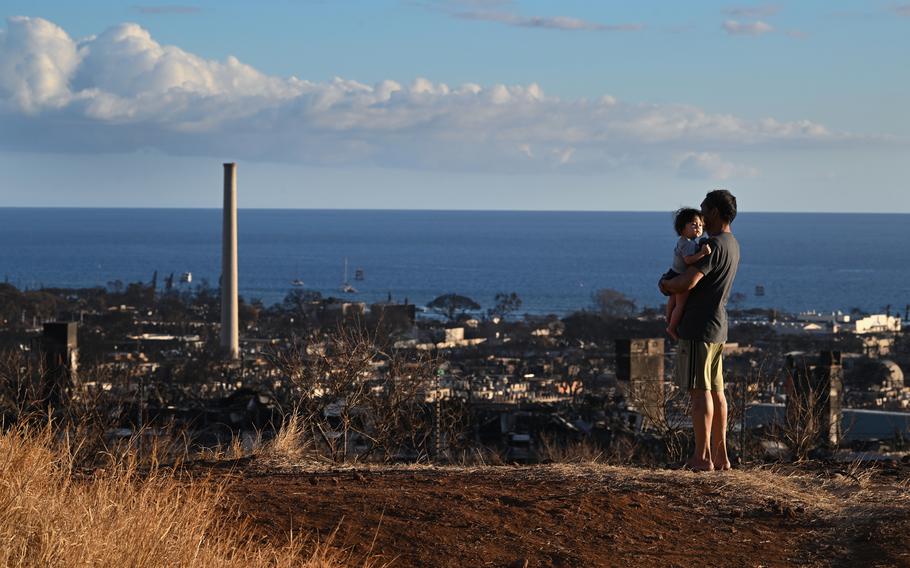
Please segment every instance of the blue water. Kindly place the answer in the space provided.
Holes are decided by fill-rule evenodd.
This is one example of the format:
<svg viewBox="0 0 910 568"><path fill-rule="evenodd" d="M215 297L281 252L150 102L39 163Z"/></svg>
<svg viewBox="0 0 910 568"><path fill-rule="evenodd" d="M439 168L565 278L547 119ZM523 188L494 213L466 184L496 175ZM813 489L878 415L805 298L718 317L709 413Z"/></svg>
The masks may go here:
<svg viewBox="0 0 910 568"><path fill-rule="evenodd" d="M246 298L259 298L270 304L282 300L294 278L304 279L308 288L339 296L345 258L349 258L351 282L361 291L354 297L367 302L386 298L390 291L395 299L424 304L441 293L455 292L472 297L487 308L497 292L517 292L524 302L521 312L560 314L590 306L592 291L605 287L621 290L644 307L663 303L654 283L669 266L675 239L669 213L609 212L513 212L241 210L239 214L240 293ZM910 215L742 213L733 224L743 257L735 289L747 295L744 306L773 307L791 311L860 308L869 311L910 303ZM0 209L0 277L20 287L83 287L151 279L154 269L159 271L159 284L167 273L192 272L196 284L204 277L217 286L220 269L221 211L192 209ZM353 270L360 266L366 273L366 280L353 283ZM757 283L766 287L763 299L753 295Z"/></svg>

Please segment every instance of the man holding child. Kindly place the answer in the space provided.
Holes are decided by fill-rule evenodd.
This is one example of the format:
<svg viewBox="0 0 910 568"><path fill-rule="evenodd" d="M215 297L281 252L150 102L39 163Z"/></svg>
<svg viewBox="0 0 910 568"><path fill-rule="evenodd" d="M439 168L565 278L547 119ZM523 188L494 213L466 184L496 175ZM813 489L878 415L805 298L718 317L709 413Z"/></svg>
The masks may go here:
<svg viewBox="0 0 910 568"><path fill-rule="evenodd" d="M705 232L709 235L709 253L687 267L684 272L674 277L660 279L659 288L665 294L688 294L676 332L679 338L676 371L677 385L690 394L695 442L694 454L686 463L687 468L700 471L724 470L731 469L726 446L727 409L722 372L722 353L728 330L726 305L736 274L740 258L739 245L732 232L731 225L737 214L736 198L727 190L716 190L708 193L701 204Z"/></svg>

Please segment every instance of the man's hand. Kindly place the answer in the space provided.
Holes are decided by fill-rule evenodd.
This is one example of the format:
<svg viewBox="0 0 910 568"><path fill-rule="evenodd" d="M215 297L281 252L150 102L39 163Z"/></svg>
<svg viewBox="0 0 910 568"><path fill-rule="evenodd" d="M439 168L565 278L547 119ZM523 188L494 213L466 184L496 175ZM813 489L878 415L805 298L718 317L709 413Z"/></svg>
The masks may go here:
<svg viewBox="0 0 910 568"><path fill-rule="evenodd" d="M700 250L705 256L710 255L712 252L712 248L711 248L709 243L705 242L702 246Z"/></svg>
<svg viewBox="0 0 910 568"><path fill-rule="evenodd" d="M693 266L689 266L686 272L671 279L659 281L659 286L661 290L673 294L682 293L693 289L698 283L704 275L700 270Z"/></svg>

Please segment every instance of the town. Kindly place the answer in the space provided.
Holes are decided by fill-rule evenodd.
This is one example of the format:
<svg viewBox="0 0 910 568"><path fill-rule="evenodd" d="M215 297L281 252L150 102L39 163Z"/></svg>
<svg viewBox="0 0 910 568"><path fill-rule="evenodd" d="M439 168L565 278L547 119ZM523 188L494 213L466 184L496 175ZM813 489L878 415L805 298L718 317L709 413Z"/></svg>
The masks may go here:
<svg viewBox="0 0 910 568"><path fill-rule="evenodd" d="M508 462L542 461L571 448L585 447L625 460L659 464L683 456L687 426L685 400L671 380L675 344L663 338L664 315L653 309L640 309L619 291L606 289L595 292L590 307L562 317L520 315L521 299L516 293L502 293L486 311L467 297L446 293L424 307L391 299L371 305L292 288L282 302L271 306L239 300L239 357L225 360L219 345L221 329L220 291L205 282L177 287L173 274L159 281L157 273L148 281L86 289L19 290L9 284L0 285L3 418L8 423L45 407L92 407L107 437L131 437L138 431L180 428L200 450L239 441L249 447L273 435L294 412L304 417L320 451L334 460L463 460L470 455ZM910 415L910 392L901 370L910 366L910 347L902 334L902 314L784 314L769 310L730 310L732 342L725 345L726 377L731 405L731 436L739 460L757 460L820 451L905 452ZM796 408L811 413L815 428L809 441L791 439Z"/></svg>

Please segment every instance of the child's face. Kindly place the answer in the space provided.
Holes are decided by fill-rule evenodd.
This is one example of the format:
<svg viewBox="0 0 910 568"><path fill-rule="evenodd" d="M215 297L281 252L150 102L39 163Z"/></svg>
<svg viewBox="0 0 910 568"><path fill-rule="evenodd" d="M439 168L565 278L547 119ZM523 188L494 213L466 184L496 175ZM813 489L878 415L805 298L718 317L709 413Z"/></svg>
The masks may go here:
<svg viewBox="0 0 910 568"><path fill-rule="evenodd" d="M685 226L683 234L686 238L693 239L700 237L703 233L704 223L702 217L696 217L688 223Z"/></svg>

